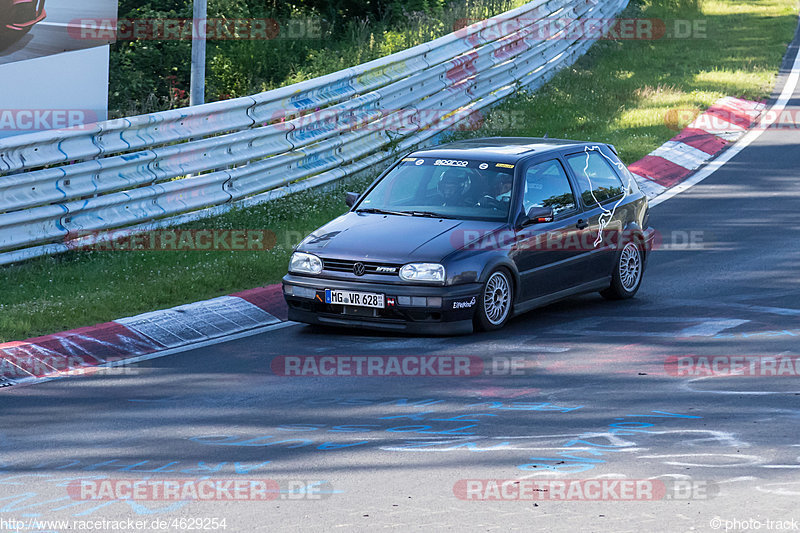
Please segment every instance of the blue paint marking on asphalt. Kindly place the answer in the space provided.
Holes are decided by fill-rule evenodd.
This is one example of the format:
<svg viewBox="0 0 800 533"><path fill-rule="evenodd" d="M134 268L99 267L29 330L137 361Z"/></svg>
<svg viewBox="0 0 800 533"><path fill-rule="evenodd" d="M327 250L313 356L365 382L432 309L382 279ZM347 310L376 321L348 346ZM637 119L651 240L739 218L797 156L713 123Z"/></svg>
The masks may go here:
<svg viewBox="0 0 800 533"><path fill-rule="evenodd" d="M656 433L644 428L653 428L656 424L641 422L613 422L608 425L609 430L594 436L608 438L611 444L598 444L585 439L592 438L590 434L584 439L574 439L565 443L563 447L572 447L578 445L582 447L590 446L589 450L581 450L575 453L587 453L596 457L611 453L618 453L636 446L636 442L613 443L614 437L625 436L634 436L638 433ZM518 465L517 469L529 471L541 469L570 474L578 473L593 469L599 464L607 463L605 460L575 455L570 452L560 452L557 457L529 457L528 459L535 462ZM631 417L640 417L686 419L701 419L701 416L677 414L665 411L654 410L647 414L625 415ZM623 416L614 420L624 420Z"/></svg>
<svg viewBox="0 0 800 533"><path fill-rule="evenodd" d="M447 400L432 398L420 399L398 398L391 399L383 398L372 399L368 398L324 398L320 399L309 399L302 403L309 405L331 405L354 406L397 406L420 407L439 404ZM580 409L586 406L559 406L549 402L494 401L483 401L465 405L466 409L481 406L487 409L492 409L512 411L554 411L566 413Z"/></svg>
<svg viewBox="0 0 800 533"><path fill-rule="evenodd" d="M310 399L302 402L307 405L332 405L355 406L388 405L407 406L424 406L438 404L446 401L442 399L429 398L421 399L397 398L392 399L382 398L375 399L363 398L320 398L316 399Z"/></svg>
<svg viewBox="0 0 800 533"><path fill-rule="evenodd" d="M180 465L182 461L168 461L163 464L146 460L137 462L133 464L119 464L117 459L94 463L84 464L81 460L66 459L62 465L60 461L51 461L24 468L31 469L72 470L85 472L89 471L98 472L97 476L101 476L105 472L127 472L148 474L157 473L174 473L204 475L223 472L241 475L264 469L271 461L266 461L251 464L238 462L207 463L203 461L192 463L183 462L183 467L169 468L173 465ZM50 474L38 473L24 473L15 475L10 471L17 463L10 463L0 463L0 474L12 474L5 477L0 477L0 485L22 485L26 482L21 480L26 477L45 478ZM150 463L150 468L137 468ZM84 475L81 479L88 479Z"/></svg>
<svg viewBox="0 0 800 533"><path fill-rule="evenodd" d="M67 496L53 498L45 494L27 489L33 481L39 481L54 487L64 487L77 480L110 479L104 472L165 473L199 474L202 479L209 479L208 474L224 471L240 475L251 474L257 471L263 471L270 461L251 464L237 462L208 464L201 461L184 468L169 468L180 463L180 461L172 461L156 468L145 469L137 468L151 461L141 461L130 464L117 464L117 459L82 466L79 471L98 471L96 474L71 476L55 475L42 472L16 474L0 477L0 486L20 486L21 492L0 495L0 513L17 513L20 517L39 518L47 513L70 510L73 517L85 517L90 516L112 505L125 505L136 514L145 516L168 513L178 510L193 502L189 501L174 502L162 507L152 507L133 500L87 501L76 501ZM60 461L52 461L34 466L39 469L49 466L55 469L66 467L74 468L82 463L78 460L67 460L63 466ZM6 474L15 463L0 463L0 473ZM317 490L315 494L338 494L344 491L332 490ZM141 479L155 479L151 474ZM318 485L326 482L314 482Z"/></svg>
<svg viewBox="0 0 800 533"><path fill-rule="evenodd" d="M389 420L393 421L408 420L427 422L426 424L411 425L369 424L371 423L334 425L309 423L286 424L273 428L275 432L307 433L312 432L409 434L424 435L441 435L449 438L444 444L457 444L452 440L477 435L480 423L498 417L498 413L480 412L456 415L429 409L376 417L378 421ZM283 438L271 434L258 436L210 435L190 437L190 441L204 445L246 447L280 447L284 449L302 448L304 452L334 450L374 444L375 440L358 440L342 443L335 443L308 438ZM547 402L485 401L466 405L467 409L479 407L483 410L569 413L580 409L584 406L562 406ZM385 399L330 398L307 401L314 404L355 406L374 405L398 407L416 407L425 408L446 401L441 399L431 398L420 400L411 400L407 398ZM452 450L464 448L470 451L486 451L483 447L479 449L477 442L459 442ZM491 447L498 450L508 442ZM424 445L442 444L441 440ZM404 450L410 447L399 447ZM431 424L437 422L447 424Z"/></svg>
<svg viewBox="0 0 800 533"><path fill-rule="evenodd" d="M728 333L729 334L719 333L712 337L712 339L741 339L755 337L784 337L788 336L795 337L800 336L800 329L794 330L785 330L771 330L755 332L750 333L746 332Z"/></svg>
<svg viewBox="0 0 800 533"><path fill-rule="evenodd" d="M164 507L150 508L138 502L123 500L111 500L98 504L94 501L74 501L68 496L54 498L32 491L28 491L6 496L0 496L0 513L7 513L40 509L46 512L56 512L68 509L75 509L74 517L81 517L90 516L100 510L114 504L125 504L138 515L150 515L169 512L177 510L191 502L176 502ZM44 513L26 512L24 516L33 517L41 517Z"/></svg>

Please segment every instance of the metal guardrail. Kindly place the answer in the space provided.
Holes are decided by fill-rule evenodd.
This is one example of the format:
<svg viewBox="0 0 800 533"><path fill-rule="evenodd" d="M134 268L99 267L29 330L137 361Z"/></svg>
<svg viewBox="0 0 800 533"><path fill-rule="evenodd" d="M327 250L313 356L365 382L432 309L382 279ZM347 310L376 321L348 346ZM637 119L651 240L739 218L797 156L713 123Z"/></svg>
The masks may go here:
<svg viewBox="0 0 800 533"><path fill-rule="evenodd" d="M115 237L222 213L236 206L256 204L354 174L429 139L440 131L442 122L451 124L495 103L522 87L539 88L563 67L570 65L592 45L596 36L570 35L567 28L542 39L541 20L611 19L627 4L627 0L536 0L518 8L411 49L335 73L257 95L193 107L109 121L71 129L40 132L0 140L0 265L66 251L79 244L86 234L112 229Z"/></svg>

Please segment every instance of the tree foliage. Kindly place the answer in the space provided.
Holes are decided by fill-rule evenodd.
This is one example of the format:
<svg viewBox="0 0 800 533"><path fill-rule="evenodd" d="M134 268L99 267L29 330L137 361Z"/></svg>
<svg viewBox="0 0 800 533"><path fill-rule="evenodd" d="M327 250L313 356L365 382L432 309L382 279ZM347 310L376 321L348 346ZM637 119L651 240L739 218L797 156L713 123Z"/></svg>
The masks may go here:
<svg viewBox="0 0 800 533"><path fill-rule="evenodd" d="M512 0L483 0L478 4L470 0L208 0L208 18L213 19L272 19L282 28L299 21L313 21L319 31L286 38L285 31L276 39L232 40L209 40L207 47L207 76L206 99L212 101L251 94L350 66L418 43L451 30L440 16L443 10L455 5L462 7L474 4L498 12ZM191 40L120 40L112 46L111 63L110 114L114 116L134 115L187 105L190 79ZM119 0L119 20L192 19L192 0ZM405 33L392 32L397 27L406 28Z"/></svg>

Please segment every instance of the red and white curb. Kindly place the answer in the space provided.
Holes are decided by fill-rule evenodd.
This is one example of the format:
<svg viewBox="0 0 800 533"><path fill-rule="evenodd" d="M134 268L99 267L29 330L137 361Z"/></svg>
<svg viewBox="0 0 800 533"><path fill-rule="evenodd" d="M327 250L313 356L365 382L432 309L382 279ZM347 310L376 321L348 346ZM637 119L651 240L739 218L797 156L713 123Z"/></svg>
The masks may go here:
<svg viewBox="0 0 800 533"><path fill-rule="evenodd" d="M90 374L92 368L118 365L125 361L179 347L188 346L285 321L288 316L280 285L272 285L208 300L143 314L106 323L26 340L0 344L0 388L68 376Z"/></svg>
<svg viewBox="0 0 800 533"><path fill-rule="evenodd" d="M685 180L699 168L714 158L731 143L739 139L755 124L765 107L763 103L729 97L725 97L716 101L714 105L698 116L680 133L640 160L628 166L643 192L651 199L655 198Z"/></svg>

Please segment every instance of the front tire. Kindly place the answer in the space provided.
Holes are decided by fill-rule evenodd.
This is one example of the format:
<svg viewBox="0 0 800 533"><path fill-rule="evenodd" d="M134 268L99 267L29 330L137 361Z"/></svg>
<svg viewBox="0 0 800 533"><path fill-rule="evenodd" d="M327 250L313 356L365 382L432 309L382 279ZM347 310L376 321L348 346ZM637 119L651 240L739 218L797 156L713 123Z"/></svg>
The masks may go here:
<svg viewBox="0 0 800 533"><path fill-rule="evenodd" d="M497 269L492 272L486 282L479 298L476 314L474 321L477 329L484 331L498 330L504 326L510 317L513 299L513 286L509 273L504 269Z"/></svg>
<svg viewBox="0 0 800 533"><path fill-rule="evenodd" d="M634 242L627 242L619 252L616 259L610 287L600 292L604 298L612 300L619 300L632 298L638 290L642 282L644 258L641 247Z"/></svg>

